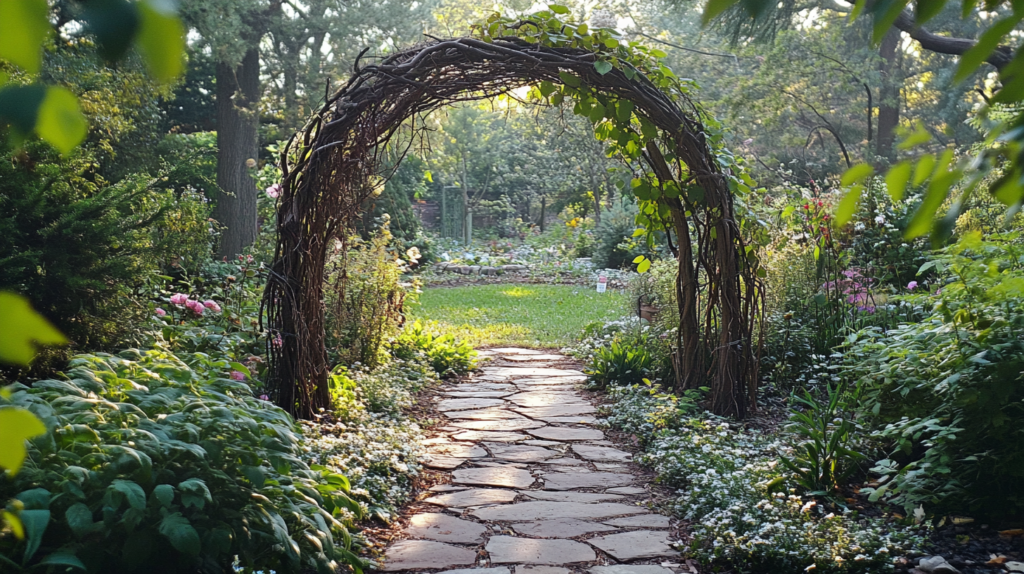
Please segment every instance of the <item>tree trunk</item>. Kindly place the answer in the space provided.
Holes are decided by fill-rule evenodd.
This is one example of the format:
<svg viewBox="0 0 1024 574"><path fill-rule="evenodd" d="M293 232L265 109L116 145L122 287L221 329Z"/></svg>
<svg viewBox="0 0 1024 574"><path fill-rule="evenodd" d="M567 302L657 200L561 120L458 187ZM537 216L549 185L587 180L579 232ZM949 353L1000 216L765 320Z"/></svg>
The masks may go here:
<svg viewBox="0 0 1024 574"><path fill-rule="evenodd" d="M882 60L880 67L882 83L879 93L879 107L876 146L875 154L879 159L883 159L891 163L895 158L894 149L895 131L899 123L900 85L897 57L897 50L900 38L900 32L895 28L891 28L883 39L879 49L879 54Z"/></svg>
<svg viewBox="0 0 1024 574"><path fill-rule="evenodd" d="M249 49L238 67L219 62L216 69L217 93L216 100L218 157L217 182L221 191L213 217L224 227L221 235L218 256L231 258L241 253L256 240L257 228L257 193L255 183L248 173L247 161L258 157L258 143L259 53L257 49Z"/></svg>

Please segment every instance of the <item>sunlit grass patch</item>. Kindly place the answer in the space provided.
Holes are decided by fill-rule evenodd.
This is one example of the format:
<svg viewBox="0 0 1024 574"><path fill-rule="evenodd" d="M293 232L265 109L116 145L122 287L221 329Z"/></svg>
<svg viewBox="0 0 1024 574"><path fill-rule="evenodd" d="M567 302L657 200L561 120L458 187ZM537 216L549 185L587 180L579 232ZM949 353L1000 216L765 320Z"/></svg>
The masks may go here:
<svg viewBox="0 0 1024 574"><path fill-rule="evenodd" d="M593 321L614 319L626 312L625 296L617 292L598 293L591 287L568 285L476 285L459 287L426 289L410 312L417 319L437 322L440 329L471 342L475 346L502 345L521 345L539 347L556 347L573 343L585 325Z"/></svg>

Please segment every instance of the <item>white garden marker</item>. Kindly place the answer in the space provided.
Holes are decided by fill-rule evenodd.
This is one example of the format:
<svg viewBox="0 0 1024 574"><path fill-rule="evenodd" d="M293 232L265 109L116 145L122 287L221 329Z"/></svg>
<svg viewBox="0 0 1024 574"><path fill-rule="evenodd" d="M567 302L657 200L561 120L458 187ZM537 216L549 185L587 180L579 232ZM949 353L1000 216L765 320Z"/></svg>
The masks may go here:
<svg viewBox="0 0 1024 574"><path fill-rule="evenodd" d="M597 292L602 293L606 292L607 284L607 276L601 275L598 280L597 287Z"/></svg>

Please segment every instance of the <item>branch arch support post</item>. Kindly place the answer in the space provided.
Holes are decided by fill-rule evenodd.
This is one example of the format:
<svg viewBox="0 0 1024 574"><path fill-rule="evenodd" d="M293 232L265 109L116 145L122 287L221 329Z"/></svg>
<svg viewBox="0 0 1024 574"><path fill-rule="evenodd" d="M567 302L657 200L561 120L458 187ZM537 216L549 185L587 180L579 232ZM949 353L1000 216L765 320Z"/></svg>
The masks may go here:
<svg viewBox="0 0 1024 574"><path fill-rule="evenodd" d="M620 41L612 29L587 30L587 25L563 21L552 9L517 21L495 15L477 28L475 36L425 42L355 70L350 80L332 96L280 153L283 192L279 200L275 256L263 298L271 366L268 386L276 403L298 418L312 418L331 404L325 332L324 285L326 261L336 242L343 242L361 205L381 179L386 147L407 121L444 105L499 96L530 85L534 96L556 105L574 101L573 112L591 118L597 136L623 157L634 171L633 188L642 212L637 222L650 233L663 229L675 236L679 253L676 295L681 325L677 335L676 388L711 387L710 408L719 414L743 417L751 407L757 374L755 323L761 304L756 256L742 237L746 223L737 215L733 194L746 188L730 155L718 146L707 117L688 96L688 83L678 79L646 48Z"/></svg>

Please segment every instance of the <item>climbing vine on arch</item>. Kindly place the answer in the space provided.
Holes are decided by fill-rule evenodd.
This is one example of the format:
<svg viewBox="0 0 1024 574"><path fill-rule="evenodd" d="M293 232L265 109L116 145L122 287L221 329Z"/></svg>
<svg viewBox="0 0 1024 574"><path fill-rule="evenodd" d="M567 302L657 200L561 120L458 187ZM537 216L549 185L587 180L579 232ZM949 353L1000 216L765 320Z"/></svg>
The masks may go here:
<svg viewBox="0 0 1024 574"><path fill-rule="evenodd" d="M640 207L638 234L652 241L654 232L665 231L678 261L676 292L680 321L674 359L677 388L711 387L710 409L719 414L743 417L754 404L758 356L757 322L761 315L758 246L764 235L756 221L746 216L744 199L754 185L735 158L721 145L722 128L690 98L694 83L678 77L659 60L664 54L637 43L624 41L614 30L573 22L566 7L553 5L528 17L512 19L495 14L474 27L472 36L433 41L401 51L376 64L358 65L351 80L334 94L282 151L283 190L278 215L278 241L275 260L264 298L271 334L272 387L276 403L299 417L311 417L330 406L322 301L326 253L344 240L362 203L381 174L385 149L398 130L415 126L419 115L454 102L485 99L528 85L534 98L566 107L592 121L595 137L626 162L633 173L631 187Z"/></svg>

